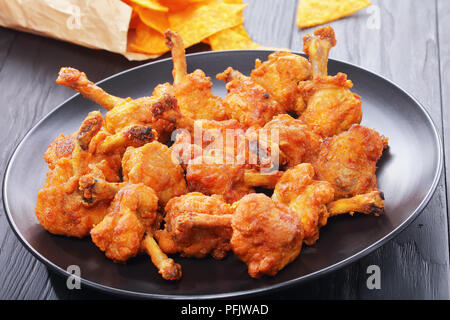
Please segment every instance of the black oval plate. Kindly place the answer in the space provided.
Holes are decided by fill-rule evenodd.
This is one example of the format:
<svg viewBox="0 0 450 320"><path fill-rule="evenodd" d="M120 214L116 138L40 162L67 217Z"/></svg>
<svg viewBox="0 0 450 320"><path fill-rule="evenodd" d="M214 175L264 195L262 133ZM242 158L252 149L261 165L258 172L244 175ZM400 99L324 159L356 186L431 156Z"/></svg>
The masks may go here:
<svg viewBox="0 0 450 320"><path fill-rule="evenodd" d="M390 147L379 162L379 187L386 195L386 214L380 217L364 216L344 216L330 219L329 224L322 229L318 243L311 247L305 247L298 258L274 277L256 280L249 277L245 265L231 253L224 261L175 258L183 267L183 279L178 282L163 281L147 256L140 256L131 260L125 265L116 264L106 258L102 252L87 239L81 240L51 235L39 225L34 213L38 190L44 184L47 165L41 158L48 144L60 133L68 134L75 132L87 113L100 108L77 94L60 105L43 119L26 135L10 159L4 179L3 190L4 206L10 223L19 239L35 256L51 268L65 276L68 265L79 265L83 284L109 292L135 297L156 298L214 298L249 295L292 285L313 278L341 267L369 253L391 238L412 221L426 205L435 190L442 168L442 148L439 136L428 113L414 98L388 80L351 64L330 60L329 73L345 72L355 85L354 89L363 99L363 124L374 128L389 138ZM101 82L101 87L112 94L123 97L139 97L150 94L157 84L172 80L172 59L166 59L148 64L120 73ZM238 51L211 52L188 55L187 60L190 71L200 67L213 79L215 95L225 96L224 83L215 79L215 75L230 66L246 74L250 73L256 58L264 60L270 52L262 50L236 50Z"/></svg>

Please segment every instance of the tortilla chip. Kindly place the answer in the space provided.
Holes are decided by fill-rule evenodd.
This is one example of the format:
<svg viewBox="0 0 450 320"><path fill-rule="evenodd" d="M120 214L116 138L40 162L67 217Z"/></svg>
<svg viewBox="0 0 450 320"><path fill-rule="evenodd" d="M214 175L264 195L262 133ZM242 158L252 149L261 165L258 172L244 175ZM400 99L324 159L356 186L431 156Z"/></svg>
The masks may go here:
<svg viewBox="0 0 450 320"><path fill-rule="evenodd" d="M330 22L352 14L372 4L369 0L300 0L297 13L297 25L301 28L306 28Z"/></svg>
<svg viewBox="0 0 450 320"><path fill-rule="evenodd" d="M160 3L169 8L170 11L178 11L186 9L192 5L196 5L202 2L208 2L217 1L215 0L160 0Z"/></svg>
<svg viewBox="0 0 450 320"><path fill-rule="evenodd" d="M219 32L213 35L208 38L211 47L213 51L220 50L245 49L252 49L263 48L260 45L252 41L245 31L246 35L242 35L240 32L235 30L235 28L231 28Z"/></svg>
<svg viewBox="0 0 450 320"><path fill-rule="evenodd" d="M134 8L139 16L140 20L148 26L158 31L162 34L168 29L170 28L168 18L166 13L153 10L143 7L135 6Z"/></svg>
<svg viewBox="0 0 450 320"><path fill-rule="evenodd" d="M185 10L173 13L169 13L169 23L171 29L179 33L183 40L185 47L187 47L200 42L206 38L222 30L237 26L243 24L244 21L242 12L246 5L240 5L228 4L216 1L212 1L205 4L201 4L194 7L191 7Z"/></svg>
<svg viewBox="0 0 450 320"><path fill-rule="evenodd" d="M129 29L135 29L138 24L140 20L140 19L136 11L133 10L132 13L130 20L129 27Z"/></svg>
<svg viewBox="0 0 450 320"><path fill-rule="evenodd" d="M156 0L122 0L125 2L129 4L134 4L138 6L143 7L148 9L157 11L162 12L168 12L169 8L162 5Z"/></svg>
<svg viewBox="0 0 450 320"><path fill-rule="evenodd" d="M229 4L243 4L243 0L220 0L223 2Z"/></svg>
<svg viewBox="0 0 450 320"><path fill-rule="evenodd" d="M158 31L148 26L144 23L140 21L136 27L134 39L129 39L129 48L134 51L149 54L161 54L166 52L169 50L165 43L165 39L163 35Z"/></svg>

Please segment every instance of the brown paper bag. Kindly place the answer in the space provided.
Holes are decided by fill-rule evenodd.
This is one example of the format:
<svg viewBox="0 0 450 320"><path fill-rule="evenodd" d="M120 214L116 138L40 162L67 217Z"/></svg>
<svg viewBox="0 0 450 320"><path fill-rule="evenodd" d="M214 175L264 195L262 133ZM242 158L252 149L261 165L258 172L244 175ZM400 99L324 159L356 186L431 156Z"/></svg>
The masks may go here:
<svg viewBox="0 0 450 320"><path fill-rule="evenodd" d="M0 0L0 26L55 38L91 48L102 49L121 54L131 60L143 60L157 57L157 55L149 55L127 51L128 29L132 11L131 7L119 0Z"/></svg>

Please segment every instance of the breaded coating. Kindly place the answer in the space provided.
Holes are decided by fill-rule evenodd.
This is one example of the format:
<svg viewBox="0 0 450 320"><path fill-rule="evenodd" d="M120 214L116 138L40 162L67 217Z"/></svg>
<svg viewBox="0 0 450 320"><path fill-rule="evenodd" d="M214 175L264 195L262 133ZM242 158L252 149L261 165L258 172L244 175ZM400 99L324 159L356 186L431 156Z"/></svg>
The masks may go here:
<svg viewBox="0 0 450 320"><path fill-rule="evenodd" d="M255 62L255 67L251 73L251 78L265 89L275 100L279 102L284 110L294 112L300 116L306 107L305 101L304 101L297 84L301 81L310 80L312 73L311 66L308 60L299 55L287 52L276 52L269 55L267 61L261 62L258 58Z"/></svg>
<svg viewBox="0 0 450 320"><path fill-rule="evenodd" d="M325 139L322 145L317 159L313 164L318 179L330 182L333 186L335 190L335 199L346 198L366 193L377 190L376 164L382 154L384 148L387 147L387 139L374 130L360 125L353 125L349 130L331 138Z"/></svg>
<svg viewBox="0 0 450 320"><path fill-rule="evenodd" d="M125 182L134 183L142 183L152 188L156 193L162 206L165 206L168 201L173 197L185 194L187 192L187 188L183 170L176 159L172 157L172 153L168 147L156 141L155 141L138 148L129 147L122 158L122 166L123 178Z"/></svg>
<svg viewBox="0 0 450 320"><path fill-rule="evenodd" d="M199 226L194 225L194 219L201 219L206 223L209 215L232 215L232 211L231 206L223 201L222 197L217 195L207 196L197 192L193 192L179 197L172 198L165 207L165 229L157 231L155 235L162 250L168 254L179 253L185 257L191 257L202 258L210 254L216 259L223 259L231 248L229 243L232 232L231 225L225 226L205 225Z"/></svg>
<svg viewBox="0 0 450 320"><path fill-rule="evenodd" d="M236 210L232 217L232 222L233 234L231 240L231 245L234 252L239 258L248 265L248 272L251 277L255 278L259 278L265 275L273 276L296 258L299 254L301 250L303 239L303 226L298 216L293 211L283 204L272 200L264 194L252 194L244 197L237 203Z"/></svg>
<svg viewBox="0 0 450 320"><path fill-rule="evenodd" d="M225 106L225 111L228 117L239 121L243 127L262 127L276 115L283 112L283 108L264 88L249 77L243 75L239 72L229 67L222 73L217 75L217 78L226 82L226 88L228 93L223 102Z"/></svg>

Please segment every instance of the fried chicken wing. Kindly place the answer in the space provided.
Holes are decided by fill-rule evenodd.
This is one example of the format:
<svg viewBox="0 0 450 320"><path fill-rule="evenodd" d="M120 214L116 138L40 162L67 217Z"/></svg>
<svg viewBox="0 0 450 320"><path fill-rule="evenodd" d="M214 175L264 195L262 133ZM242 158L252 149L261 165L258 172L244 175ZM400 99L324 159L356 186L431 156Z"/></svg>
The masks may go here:
<svg viewBox="0 0 450 320"><path fill-rule="evenodd" d="M387 139L374 130L360 125L353 125L349 130L331 138L325 139L321 147L317 160L312 162L318 179L329 182L334 186L336 199L351 197L377 190L376 164L382 154L383 149L387 147Z"/></svg>
<svg viewBox="0 0 450 320"><path fill-rule="evenodd" d="M152 241L151 237L154 231L159 228L162 217L157 211L158 207L158 198L153 190L143 184L126 184L115 196L104 219L92 229L90 233L92 240L101 250L105 252L106 256L116 262L124 262L140 253L142 249L146 250L152 258L152 260L164 279L171 280L175 280L181 277L181 267L171 259L161 253Z"/></svg>
<svg viewBox="0 0 450 320"><path fill-rule="evenodd" d="M188 75L187 69L184 45L181 37L176 32L168 30L165 34L166 44L171 50L174 68L173 69L173 91L177 99L182 115L190 119L227 120L224 107L222 104L222 99L213 95L211 90L212 86L211 80L205 74L202 70L198 69Z"/></svg>
<svg viewBox="0 0 450 320"><path fill-rule="evenodd" d="M71 88L79 92L84 96L108 110L105 117L105 129L112 134L118 132L131 125L137 125L150 126L156 130L161 141L167 141L181 116L179 110L176 99L171 92L172 90L169 84L161 85L156 96L144 97L134 100L130 98L123 99L110 95L87 79L85 74L73 68L61 68L57 81L57 83Z"/></svg>
<svg viewBox="0 0 450 320"><path fill-rule="evenodd" d="M299 90L307 104L306 110L302 113L300 118L309 126L311 130L323 137L327 137L335 135L346 130L353 124L360 123L362 118L361 101L360 97L349 90L353 85L344 73L339 73L335 76L327 76L327 70L328 54L331 48L335 46L336 42L334 31L331 27L327 26L316 29L313 35L308 35L304 37L304 45L303 50L309 57L312 66L313 80L299 82Z"/></svg>
<svg viewBox="0 0 450 320"><path fill-rule="evenodd" d="M226 157L203 156L189 161L186 171L186 178L190 192L200 192L209 195L217 194L222 196L227 203L232 203L238 200L247 194L254 192L253 188L245 184L244 180L245 174L245 165L236 163L236 158L224 156Z"/></svg>
<svg viewBox="0 0 450 320"><path fill-rule="evenodd" d="M295 119L286 114L277 115L262 128L273 133L277 133L280 152L280 165L284 165L288 168L294 167L298 164L306 162L308 163L314 161L317 157L322 140L320 136L311 131L301 120Z"/></svg>
<svg viewBox="0 0 450 320"><path fill-rule="evenodd" d="M138 148L129 147L123 157L122 161L123 181L131 183L142 183L152 188L156 193L162 206L164 206L172 197L182 195L187 192L187 188L183 170L175 157L172 157L172 152L167 146L155 141Z"/></svg>
<svg viewBox="0 0 450 320"><path fill-rule="evenodd" d="M383 192L377 190L364 194L357 195L353 197L340 199L329 203L327 206L329 216L333 216L348 213L352 215L356 212L366 214L372 214L377 216L384 213L384 196Z"/></svg>
<svg viewBox="0 0 450 320"><path fill-rule="evenodd" d="M335 197L335 192L332 184L326 181L321 181L315 180L315 172L313 166L308 163L303 163L286 171L280 179L275 187L272 199L287 205L298 215L304 227L304 242L308 245L312 245L319 239L319 229L327 224L328 218L335 215L358 212L368 214L379 215L384 209L384 203L381 192L375 192L343 200L333 201Z"/></svg>
<svg viewBox="0 0 450 320"><path fill-rule="evenodd" d="M251 74L251 78L265 89L274 99L280 103L284 111L289 111L294 112L300 116L306 107L305 101L299 91L298 82L311 79L311 66L308 60L296 54L285 52L276 52L269 55L267 61L261 62L258 58L255 62L255 67Z"/></svg>
<svg viewBox="0 0 450 320"><path fill-rule="evenodd" d="M319 237L319 228L327 224L328 214L326 204L334 200L334 189L330 183L322 181L313 181L314 170L311 164L304 163L286 171L276 185L272 199L288 205L291 209L297 213L304 227L304 242L309 245L314 244Z"/></svg>
<svg viewBox="0 0 450 320"><path fill-rule="evenodd" d="M61 85L66 86L82 94L82 96L92 101L101 106L107 110L111 110L117 105L122 103L127 100L125 99L108 94L104 90L97 86L88 79L85 73L73 68L68 67L64 67L60 69L59 75L56 82Z"/></svg>
<svg viewBox="0 0 450 320"><path fill-rule="evenodd" d="M51 142L43 156L44 160L48 163L49 169L53 169L57 161L62 158L70 158L76 143L76 133L68 135L60 134L55 140Z"/></svg>
<svg viewBox="0 0 450 320"><path fill-rule="evenodd" d="M249 77L245 76L239 72L230 67L223 72L217 75L217 78L226 82L227 95L223 101L226 113L229 118L236 119L246 128L253 126L258 127L262 127L276 115L283 112L283 108L264 88Z"/></svg>
<svg viewBox="0 0 450 320"><path fill-rule="evenodd" d="M274 275L297 257L301 249L303 237L303 228L300 220L295 213L283 204L273 201L263 194L248 194L235 204L235 212L231 213L230 207L217 196L207 197L199 193L192 193L172 200L166 209L168 213L166 229L157 233L161 247L168 252L182 252L182 255L188 256L203 257L209 253L218 258L223 258L230 247L239 258L248 265L248 273L255 278L259 278L264 275Z"/></svg>
<svg viewBox="0 0 450 320"><path fill-rule="evenodd" d="M232 216L232 224L233 232L231 240L231 245L234 252L240 259L248 265L248 272L251 277L255 278L259 278L263 275L273 276L296 258L299 254L302 246L303 236L303 227L301 222L297 215L293 211L283 204L272 200L264 194L250 194L241 199L237 204L235 212Z"/></svg>
<svg viewBox="0 0 450 320"><path fill-rule="evenodd" d="M207 225L194 225L193 220L210 215L220 216L221 215L231 215L232 211L231 206L223 201L222 197L217 195L207 196L197 192L193 192L179 197L172 198L165 207L165 229L157 231L155 235L162 250L167 253L179 253L185 257L191 257L202 258L210 254L216 259L223 259L231 248L229 243L231 236L232 230L230 225L225 226ZM202 220L206 222L207 218Z"/></svg>
<svg viewBox="0 0 450 320"><path fill-rule="evenodd" d="M76 134L75 146L70 157L62 157L53 161L52 164L53 168L47 174L46 182L39 192L35 212L39 222L45 229L54 234L78 237L84 237L94 225L102 220L111 199L107 199L100 201L94 206L87 207L83 205L82 194L79 189L79 181L80 177L90 171L94 171L98 177L106 179L100 167L96 165L104 163L93 156L89 151L89 141L102 127L101 116L98 112L92 112L87 117Z"/></svg>

